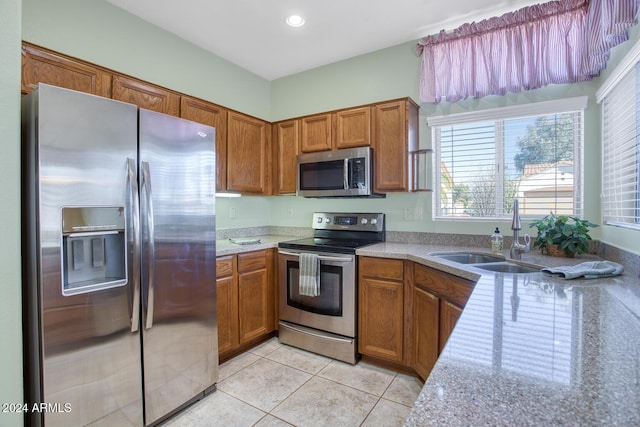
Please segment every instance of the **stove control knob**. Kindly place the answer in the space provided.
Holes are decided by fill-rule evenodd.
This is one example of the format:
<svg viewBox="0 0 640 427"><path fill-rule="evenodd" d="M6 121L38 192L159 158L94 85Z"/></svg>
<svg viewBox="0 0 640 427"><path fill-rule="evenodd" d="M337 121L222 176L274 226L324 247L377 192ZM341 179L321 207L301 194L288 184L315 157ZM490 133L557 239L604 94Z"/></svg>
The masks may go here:
<svg viewBox="0 0 640 427"><path fill-rule="evenodd" d="M378 221L377 220L376 218L372 218L371 220L371 224L374 225L376 225Z"/></svg>
<svg viewBox="0 0 640 427"><path fill-rule="evenodd" d="M365 218L362 218L361 220L361 224L366 225L368 222L369 221Z"/></svg>
<svg viewBox="0 0 640 427"><path fill-rule="evenodd" d="M325 223L329 224L330 222L331 224L331 218L329 217L325 217Z"/></svg>
<svg viewBox="0 0 640 427"><path fill-rule="evenodd" d="M321 217L317 217L316 221L317 223L321 223L323 222L323 218Z"/></svg>

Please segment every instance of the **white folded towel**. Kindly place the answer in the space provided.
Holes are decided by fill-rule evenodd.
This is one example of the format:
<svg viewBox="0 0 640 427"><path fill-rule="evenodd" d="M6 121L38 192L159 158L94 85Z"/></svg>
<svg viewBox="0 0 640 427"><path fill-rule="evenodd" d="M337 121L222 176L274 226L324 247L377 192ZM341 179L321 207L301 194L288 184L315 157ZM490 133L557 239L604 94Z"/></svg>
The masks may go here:
<svg viewBox="0 0 640 427"><path fill-rule="evenodd" d="M301 253L299 256L299 294L305 296L316 297L320 295L320 262L317 254L309 253Z"/></svg>
<svg viewBox="0 0 640 427"><path fill-rule="evenodd" d="M609 261L592 261L570 266L550 267L544 268L540 271L547 274L557 276L566 279L570 279L581 278L590 279L608 277L620 275L624 271L624 267L622 265Z"/></svg>

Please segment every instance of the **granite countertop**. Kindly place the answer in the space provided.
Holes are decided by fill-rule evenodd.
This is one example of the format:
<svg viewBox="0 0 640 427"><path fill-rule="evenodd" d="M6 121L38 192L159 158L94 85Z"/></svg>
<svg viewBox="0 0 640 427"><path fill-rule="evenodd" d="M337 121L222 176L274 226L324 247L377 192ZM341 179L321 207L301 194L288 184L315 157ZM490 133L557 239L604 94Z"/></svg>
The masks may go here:
<svg viewBox="0 0 640 427"><path fill-rule="evenodd" d="M494 273L436 258L429 254L437 252L457 251L490 252L486 249L417 244L383 243L357 250L359 255L409 259L478 282L451 336L425 384L404 426L533 425L561 425L565 426L606 425L632 426L640 424L640 282L637 276L626 274L612 278L584 280L565 280L536 273L528 274ZM599 258L590 255L571 259L547 257L533 252L523 255L522 262L547 266L569 265Z"/></svg>
<svg viewBox="0 0 640 427"><path fill-rule="evenodd" d="M216 256L222 256L271 248L277 248L279 242L296 239L297 238L290 235L260 235L258 236L250 236L251 239L260 239L259 243L246 244L240 245L233 243L228 239L218 239L216 242Z"/></svg>
<svg viewBox="0 0 640 427"><path fill-rule="evenodd" d="M358 255L406 259L475 281L476 286L451 336L425 384L404 426L535 425L583 426L588 425L640 425L640 280L636 275L626 273L614 278L583 280L565 280L536 273L529 274L495 273L434 257L434 253L463 251L489 253L488 248L385 242L356 250ZM279 242L299 238L291 235L259 235L260 243L245 245L232 244L227 238L216 241L217 256L278 247ZM533 251L522 256L521 263L542 266L571 265L600 258L593 256L583 256L572 259L548 257Z"/></svg>

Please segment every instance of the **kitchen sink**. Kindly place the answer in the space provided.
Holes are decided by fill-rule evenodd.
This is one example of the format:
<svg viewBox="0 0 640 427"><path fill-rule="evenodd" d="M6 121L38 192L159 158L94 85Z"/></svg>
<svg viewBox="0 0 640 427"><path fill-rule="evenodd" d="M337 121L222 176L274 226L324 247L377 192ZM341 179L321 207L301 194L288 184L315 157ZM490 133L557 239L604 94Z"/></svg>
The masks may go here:
<svg viewBox="0 0 640 427"><path fill-rule="evenodd" d="M504 257L497 256L486 254L460 252L462 253L451 253L433 254L433 256L455 262L463 264L473 264L490 263L501 262L505 261Z"/></svg>
<svg viewBox="0 0 640 427"><path fill-rule="evenodd" d="M539 272L541 268L536 268L518 264L507 262L498 262L494 263L477 264L474 267L485 270L497 272L510 273L532 273Z"/></svg>
<svg viewBox="0 0 640 427"><path fill-rule="evenodd" d="M531 266L509 261L502 256L483 253L465 252L451 252L449 253L437 253L431 254L432 256L454 262L469 265L484 270L496 272L522 274L539 272L542 267Z"/></svg>

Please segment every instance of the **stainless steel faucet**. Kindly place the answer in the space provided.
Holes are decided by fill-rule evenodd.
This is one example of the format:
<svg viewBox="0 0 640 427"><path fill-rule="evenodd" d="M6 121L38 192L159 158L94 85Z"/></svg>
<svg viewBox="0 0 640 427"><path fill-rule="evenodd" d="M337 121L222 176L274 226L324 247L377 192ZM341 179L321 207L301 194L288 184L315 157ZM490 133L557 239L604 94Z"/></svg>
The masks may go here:
<svg viewBox="0 0 640 427"><path fill-rule="evenodd" d="M530 238L528 234L524 234L524 244L519 242L519 231L522 229L520 216L519 213L519 203L518 199L514 199L513 206L513 216L511 228L513 231L513 240L510 249L510 259L521 259L522 253L528 253L530 250Z"/></svg>

